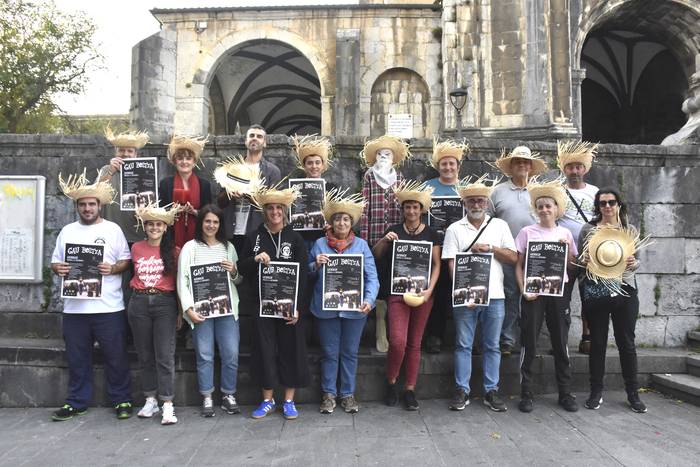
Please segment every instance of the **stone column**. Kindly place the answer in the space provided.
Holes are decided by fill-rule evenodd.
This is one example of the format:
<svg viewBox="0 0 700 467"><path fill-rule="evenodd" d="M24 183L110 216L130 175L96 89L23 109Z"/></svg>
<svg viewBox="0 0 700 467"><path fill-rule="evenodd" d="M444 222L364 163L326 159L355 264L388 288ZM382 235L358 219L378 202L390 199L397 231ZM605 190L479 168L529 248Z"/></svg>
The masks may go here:
<svg viewBox="0 0 700 467"><path fill-rule="evenodd" d="M572 106L572 114L575 126L580 135L582 132L582 112L581 89L582 82L586 76L586 68L578 69L571 68L571 84Z"/></svg>
<svg viewBox="0 0 700 467"><path fill-rule="evenodd" d="M335 135L353 135L359 133L360 91L360 29L338 29L336 33L336 73L335 108Z"/></svg>

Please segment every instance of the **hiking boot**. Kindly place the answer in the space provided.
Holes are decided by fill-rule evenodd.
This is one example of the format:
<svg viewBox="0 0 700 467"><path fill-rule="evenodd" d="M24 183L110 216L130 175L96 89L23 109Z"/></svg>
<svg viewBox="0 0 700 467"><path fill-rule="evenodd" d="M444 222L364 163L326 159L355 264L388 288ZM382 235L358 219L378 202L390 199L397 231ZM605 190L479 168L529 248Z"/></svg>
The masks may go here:
<svg viewBox="0 0 700 467"><path fill-rule="evenodd" d="M283 417L288 420L295 420L298 416L298 412L296 408L293 400L286 400L283 405Z"/></svg>
<svg viewBox="0 0 700 467"><path fill-rule="evenodd" d="M496 390L492 390L487 392L484 398L484 404L492 410L498 412L505 412L507 409L506 405L502 399L501 399Z"/></svg>
<svg viewBox="0 0 700 467"><path fill-rule="evenodd" d="M570 393L566 393L564 394L560 394L558 402L560 406L564 408L567 412L576 412L579 408L577 402L576 404L575 396Z"/></svg>
<svg viewBox="0 0 700 467"><path fill-rule="evenodd" d="M398 390L396 383L392 384L387 382L386 392L385 399L385 405L392 407L397 405L399 398Z"/></svg>
<svg viewBox="0 0 700 467"><path fill-rule="evenodd" d="M587 409L598 410L603 402L602 395L600 392L591 392L589 397L584 404Z"/></svg>
<svg viewBox="0 0 700 467"><path fill-rule="evenodd" d="M133 412L132 402L122 402L115 406L116 417L120 420L124 420L130 418Z"/></svg>
<svg viewBox="0 0 700 467"><path fill-rule="evenodd" d="M404 407L407 411L417 411L419 408L419 404L416 399L415 394L413 390L406 390L403 395L403 399Z"/></svg>
<svg viewBox="0 0 700 467"><path fill-rule="evenodd" d="M222 399L221 407L226 413L231 414L239 414L240 410L235 397L233 394L226 394Z"/></svg>
<svg viewBox="0 0 700 467"><path fill-rule="evenodd" d="M213 407L213 401L211 397L212 396L205 396L203 400L202 408L201 413L202 416L207 418L214 417L215 413Z"/></svg>
<svg viewBox="0 0 700 467"><path fill-rule="evenodd" d="M269 413L275 410L276 406L274 399L269 400L263 400L260 404L252 413L252 418L257 419L261 419L265 417Z"/></svg>
<svg viewBox="0 0 700 467"><path fill-rule="evenodd" d="M529 413L533 411L533 395L529 392L523 392L521 395L521 399L518 405L519 410L524 413Z"/></svg>
<svg viewBox="0 0 700 467"><path fill-rule="evenodd" d="M324 393L322 399L319 409L321 414L332 414L336 406L335 395L328 393Z"/></svg>
<svg viewBox="0 0 700 467"><path fill-rule="evenodd" d="M588 338L582 338L579 344L578 349L579 352L586 355L590 354L591 342L590 337L586 337Z"/></svg>
<svg viewBox="0 0 700 467"><path fill-rule="evenodd" d="M61 408L57 409L52 415L52 421L65 421L71 419L75 416L79 416L84 414L87 412L87 408L78 409L74 407L69 404L64 404Z"/></svg>
<svg viewBox="0 0 700 467"><path fill-rule="evenodd" d="M435 336L428 336L426 341L425 352L433 354L439 354L441 350L441 343L442 345L441 339Z"/></svg>
<svg viewBox="0 0 700 467"><path fill-rule="evenodd" d="M449 407L450 410L460 411L464 410L466 406L470 404L469 395L465 390L461 388L457 388L457 389L453 398L450 402Z"/></svg>
<svg viewBox="0 0 700 467"><path fill-rule="evenodd" d="M137 414L138 418L151 418L160 411L156 398L152 397L147 397L145 404L142 409L141 408Z"/></svg>
<svg viewBox="0 0 700 467"><path fill-rule="evenodd" d="M637 391L628 394L628 402L632 410L637 413L646 413L647 409L646 405L641 401L639 395Z"/></svg>
<svg viewBox="0 0 700 467"><path fill-rule="evenodd" d="M354 414L359 412L359 405L353 395L349 395L341 398L340 403L341 406L346 413Z"/></svg>
<svg viewBox="0 0 700 467"><path fill-rule="evenodd" d="M501 344L500 347L500 352L502 357L507 357L511 356L513 352L512 353L513 349L512 346L507 344Z"/></svg>
<svg viewBox="0 0 700 467"><path fill-rule="evenodd" d="M175 416L173 403L169 401L163 403L163 410L161 422L162 425L169 425L176 424L178 420L176 416Z"/></svg>

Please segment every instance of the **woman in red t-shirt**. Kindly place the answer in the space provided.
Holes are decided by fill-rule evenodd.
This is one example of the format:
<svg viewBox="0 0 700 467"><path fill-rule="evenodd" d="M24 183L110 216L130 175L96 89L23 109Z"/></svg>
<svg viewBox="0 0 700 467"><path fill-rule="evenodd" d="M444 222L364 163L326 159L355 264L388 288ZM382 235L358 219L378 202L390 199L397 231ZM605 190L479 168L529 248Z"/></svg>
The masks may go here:
<svg viewBox="0 0 700 467"><path fill-rule="evenodd" d="M138 413L139 418L150 418L160 411L156 393L163 403L162 425L167 425L177 423L173 405L174 389L174 357L178 311L176 296L176 282L177 262L180 249L175 246L174 238L167 226L172 226L177 215L183 208L175 207L169 210L150 205L136 210L136 216L146 233L147 239L136 243L132 246L131 253L134 270L134 275L129 284L133 291L128 307L128 318L132 331L141 369L141 383L146 400L144 407Z"/></svg>

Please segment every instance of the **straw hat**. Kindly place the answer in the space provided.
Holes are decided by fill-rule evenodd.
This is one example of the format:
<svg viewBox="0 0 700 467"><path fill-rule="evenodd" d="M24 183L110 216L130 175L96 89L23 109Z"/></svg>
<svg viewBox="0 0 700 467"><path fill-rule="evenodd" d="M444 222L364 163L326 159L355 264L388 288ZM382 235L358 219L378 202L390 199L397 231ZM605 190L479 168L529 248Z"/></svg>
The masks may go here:
<svg viewBox="0 0 700 467"><path fill-rule="evenodd" d="M270 204L279 204L283 205L288 209L299 196L298 188L295 186L291 188L282 189L278 189L279 184L274 187L261 187L251 195L252 202L258 209L262 210L265 205Z"/></svg>
<svg viewBox="0 0 700 467"><path fill-rule="evenodd" d="M174 157L178 150L183 149L189 150L193 153L195 160L195 165L197 165L201 159L201 153L203 152L204 146L207 140L207 137L188 137L180 135L174 135L169 144L168 151L168 160L175 165L175 161Z"/></svg>
<svg viewBox="0 0 700 467"><path fill-rule="evenodd" d="M598 144L580 141L566 141L557 143L557 149L558 153L557 164L560 170L563 171L566 165L572 163L580 163L584 165L587 173L589 171L594 160Z"/></svg>
<svg viewBox="0 0 700 467"><path fill-rule="evenodd" d="M461 163L464 154L469 152L469 145L464 143L458 143L453 140L447 140L439 143L436 137L433 142L433 154L431 160L431 166L437 170L440 160L446 157L452 157L456 159L458 163Z"/></svg>
<svg viewBox="0 0 700 467"><path fill-rule="evenodd" d="M431 206L431 196L434 188L427 186L425 183L417 181L403 180L399 185L393 188L394 194L400 206L407 201L416 201L421 204L421 213L427 213Z"/></svg>
<svg viewBox="0 0 700 467"><path fill-rule="evenodd" d="M111 128L107 127L104 132L105 137L114 147L132 147L138 149L140 149L148 143L149 139L147 132L138 131L121 133L115 136Z"/></svg>
<svg viewBox="0 0 700 467"><path fill-rule="evenodd" d="M560 178L547 182L543 182L541 183L536 179L531 179L527 186L527 189L530 196L532 209L536 212L536 202L539 198L546 197L554 199L558 207L558 212L557 219L562 218L565 212L568 198L564 186L564 179Z"/></svg>
<svg viewBox="0 0 700 467"><path fill-rule="evenodd" d="M173 203L163 207L159 207L157 203L152 203L142 207L137 207L135 210L135 215L137 219L137 229L141 226L145 231L145 222L150 221L161 221L170 226L174 224L179 213L184 210L184 206Z"/></svg>
<svg viewBox="0 0 700 467"><path fill-rule="evenodd" d="M292 141L297 159L297 166L302 169L304 169L304 161L307 156L318 156L321 158L323 166L322 172L325 172L329 166L329 161L332 154L332 146L330 142L327 138L321 137L315 134L302 136L296 135L292 137Z"/></svg>
<svg viewBox="0 0 700 467"><path fill-rule="evenodd" d="M59 186L66 197L76 201L83 198L93 197L98 199L101 204L112 204L116 195L116 191L109 182L100 182L99 180L92 184L89 184L86 175L86 170L84 169L81 175L74 174L70 175L66 181L63 180L61 173L59 173Z"/></svg>
<svg viewBox="0 0 700 467"><path fill-rule="evenodd" d="M353 225L359 221L367 201L359 194L355 194L346 196L348 189L341 191L338 189L334 189L326 193L322 210L323 217L329 225L333 216L338 213L347 213L352 219Z"/></svg>
<svg viewBox="0 0 700 467"><path fill-rule="evenodd" d="M229 158L222 162L215 170L213 174L217 183L226 190L229 195L233 192L248 194L255 192L262 186L263 181L260 177L260 172L258 167L253 165L247 164L241 155Z"/></svg>
<svg viewBox="0 0 700 467"><path fill-rule="evenodd" d="M393 153L393 165L400 165L406 158L410 157L409 145L399 138L394 136L384 135L367 142L360 154L360 155L368 167L372 166L376 161L376 152L382 149L390 149Z"/></svg>
<svg viewBox="0 0 700 467"><path fill-rule="evenodd" d="M457 184L456 189L460 197L464 199L468 197L481 196L489 198L495 186L501 179L488 179L486 173L473 182L470 183L471 179L471 175L463 179ZM490 182L489 186L484 182Z"/></svg>
<svg viewBox="0 0 700 467"><path fill-rule="evenodd" d="M496 161L495 164L502 173L508 177L512 177L511 163L514 158L532 160L532 168L528 176L535 176L543 173L547 171L547 167L545 161L541 159L539 153L532 153L529 148L522 146L518 146L510 153L507 155L504 148L500 156Z"/></svg>
<svg viewBox="0 0 700 467"><path fill-rule="evenodd" d="M403 293L403 299L406 304L410 307L417 307L421 305L425 302L425 296L416 294L409 292Z"/></svg>

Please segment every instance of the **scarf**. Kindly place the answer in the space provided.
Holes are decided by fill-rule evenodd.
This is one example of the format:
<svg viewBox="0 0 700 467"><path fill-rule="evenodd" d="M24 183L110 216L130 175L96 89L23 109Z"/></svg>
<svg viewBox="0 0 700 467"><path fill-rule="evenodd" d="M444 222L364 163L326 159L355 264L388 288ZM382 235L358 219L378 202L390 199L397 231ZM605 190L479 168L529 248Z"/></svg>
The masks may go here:
<svg viewBox="0 0 700 467"><path fill-rule="evenodd" d="M392 164L392 159L380 156L371 168L377 183L382 189L386 190L394 185L397 179L397 174Z"/></svg>
<svg viewBox="0 0 700 467"><path fill-rule="evenodd" d="M353 231L351 230L348 235L345 239L339 239L333 235L332 228L328 227L325 233L328 245L338 253L341 253L350 247L353 242L355 235Z"/></svg>
<svg viewBox="0 0 700 467"><path fill-rule="evenodd" d="M177 174L174 176L173 193L173 201L182 204L188 202L196 209L200 209L200 186L197 176L193 174L188 181L189 185L189 189L185 189L182 178ZM196 223L196 216L182 212L178 217L174 225L175 242L176 246L181 248L188 241L194 238Z"/></svg>

